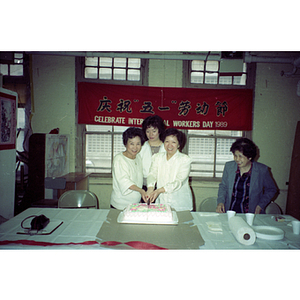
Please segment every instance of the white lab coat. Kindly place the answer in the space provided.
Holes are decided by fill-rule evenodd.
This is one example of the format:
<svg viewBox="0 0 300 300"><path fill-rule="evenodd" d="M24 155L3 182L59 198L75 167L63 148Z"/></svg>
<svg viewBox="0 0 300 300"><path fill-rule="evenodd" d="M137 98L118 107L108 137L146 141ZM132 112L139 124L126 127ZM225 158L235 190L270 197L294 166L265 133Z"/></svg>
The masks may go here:
<svg viewBox="0 0 300 300"><path fill-rule="evenodd" d="M132 203L139 203L141 199L141 195L139 192L129 189L130 186L135 185L142 188L143 180L143 175L142 162L141 158L138 153L135 159L131 159L123 155L123 153L119 153L114 157L112 174L113 178L113 190L111 196L111 204L116 208L121 210L125 208Z"/></svg>
<svg viewBox="0 0 300 300"><path fill-rule="evenodd" d="M164 187L166 193L161 193L155 202L171 205L176 211L191 210L193 209L193 203L191 190L189 184L189 176L191 165L192 159L187 155L182 153L177 150L171 159L167 160L166 153L157 153L152 156L152 162L149 173L147 179L147 187L154 187L157 182L157 189L163 187Z"/></svg>
<svg viewBox="0 0 300 300"><path fill-rule="evenodd" d="M143 174L145 184L147 182L147 178L151 164L152 154L151 147L149 143L149 141L146 141L142 147L141 151L139 153L142 159L143 167ZM161 152L165 152L164 144L162 143L161 147L160 145L159 153Z"/></svg>

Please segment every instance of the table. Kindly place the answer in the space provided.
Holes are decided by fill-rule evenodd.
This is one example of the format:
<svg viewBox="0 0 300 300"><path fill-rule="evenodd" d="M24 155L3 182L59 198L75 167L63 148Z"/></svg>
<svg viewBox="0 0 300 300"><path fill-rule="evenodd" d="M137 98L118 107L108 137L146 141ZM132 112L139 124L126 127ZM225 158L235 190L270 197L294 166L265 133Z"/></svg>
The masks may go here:
<svg viewBox="0 0 300 300"><path fill-rule="evenodd" d="M22 240L51 243L62 243L65 245L55 245L47 247L44 247L32 245L10 244L6 245L0 245L0 249L20 249L24 248L29 249L91 249L100 249L99 244L98 243L87 245L79 244L88 241L95 241L95 237L106 218L109 210L89 209L69 209L47 208L31 207L4 223L0 225L0 241L13 241ZM64 223L49 235L32 235L34 236L17 234L17 232L22 231L21 222L27 217L33 215L38 215L43 214L51 220L60 220ZM75 244L67 244L69 243L77 243ZM27 226L29 224L23 223ZM30 224L30 219L28 221Z"/></svg>
<svg viewBox="0 0 300 300"><path fill-rule="evenodd" d="M253 226L260 226L264 225L269 226L274 226L280 228L284 231L285 235L283 239L275 241L256 238L255 244L248 246L243 245L238 242L230 231L227 216L227 214L221 214L211 213L210 217L208 213L194 212L193 214L194 222L197 226L202 237L205 241L205 245L202 246L201 249L220 249L233 250L238 249L242 250L269 249L300 249L300 235L295 235L292 230L291 221L296 219L291 216L285 215L285 222L277 222L274 217L279 215L263 214L255 215ZM209 231L207 222L220 223L223 231L221 233ZM236 214L239 216L246 221L246 218L244 214Z"/></svg>
<svg viewBox="0 0 300 300"><path fill-rule="evenodd" d="M65 192L69 190L88 190L89 184L89 175L92 173L72 172L60 177L61 178L65 178L66 180L66 185L65 189L58 189L57 194L57 198L58 198Z"/></svg>
<svg viewBox="0 0 300 300"><path fill-rule="evenodd" d="M52 246L43 247L36 245L8 244L0 245L0 249L102 249L120 249L117 247L102 247L99 243L95 243L95 238L108 214L109 209L67 209L31 207L16 216L8 221L0 225L0 243L4 241L15 241L22 240L47 243ZM286 222L276 222L273 215L255 215L253 226L264 225L275 226L281 228L285 233L284 239L277 241L264 240L257 238L255 243L250 246L245 246L237 242L229 228L226 214L192 212L193 219L190 223L191 226L197 226L205 244L199 248L208 250L213 249L251 249L300 249L300 235L294 235L290 223L295 218L285 215ZM63 221L62 225L49 235L25 235L17 234L21 229L20 225L23 219L31 215L39 215L43 214L52 220ZM210 222L219 223L222 228L222 232L211 232L207 224ZM238 215L245 219L243 213Z"/></svg>

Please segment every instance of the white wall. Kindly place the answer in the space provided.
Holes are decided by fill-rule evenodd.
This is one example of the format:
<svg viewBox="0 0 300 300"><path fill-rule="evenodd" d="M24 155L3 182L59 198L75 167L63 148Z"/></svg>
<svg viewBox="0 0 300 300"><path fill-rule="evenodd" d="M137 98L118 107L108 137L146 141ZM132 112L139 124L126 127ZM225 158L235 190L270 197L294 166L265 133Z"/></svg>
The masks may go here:
<svg viewBox="0 0 300 300"><path fill-rule="evenodd" d="M280 190L280 194L275 202L279 204L285 212L288 186L286 184L289 180L289 175L291 162L291 158L297 122L300 121L300 97L296 95L297 83L300 78L289 78L280 75L281 70L290 71L292 65L257 63L254 109L253 140L260 149L260 157L258 161L269 166Z"/></svg>
<svg viewBox="0 0 300 300"><path fill-rule="evenodd" d="M10 150L1 150L0 153L0 215L8 220L14 216L15 192L15 179L16 157L16 152L15 148Z"/></svg>
<svg viewBox="0 0 300 300"><path fill-rule="evenodd" d="M75 154L76 125L75 122L75 57L69 57L37 55L32 55L32 66L33 90L31 108L32 106L32 120L31 124L33 133L48 133L55 128L60 128L59 134L70 134L70 164L69 168L70 172L74 172L76 163Z"/></svg>
<svg viewBox="0 0 300 300"><path fill-rule="evenodd" d="M151 59L149 62L149 86L168 87L182 87L182 61L178 60L159 60Z"/></svg>

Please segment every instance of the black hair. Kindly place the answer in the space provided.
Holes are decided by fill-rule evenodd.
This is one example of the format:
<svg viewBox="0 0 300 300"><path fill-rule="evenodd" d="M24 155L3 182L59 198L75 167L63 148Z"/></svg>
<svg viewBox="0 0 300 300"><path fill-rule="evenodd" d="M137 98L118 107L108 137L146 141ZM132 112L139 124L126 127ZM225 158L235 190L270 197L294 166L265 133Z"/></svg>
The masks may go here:
<svg viewBox="0 0 300 300"><path fill-rule="evenodd" d="M160 116L156 115L152 116L148 116L147 118L145 118L142 124L142 129L145 136L145 140L148 140L146 133L146 131L149 127L153 127L158 129L159 133L159 139L162 140L165 129L165 125L163 120Z"/></svg>
<svg viewBox="0 0 300 300"><path fill-rule="evenodd" d="M254 143L254 142L247 138L239 138L233 143L230 149L230 150L234 155L234 152L238 150L239 151L245 156L249 159L251 158L253 161L257 154L257 147Z"/></svg>
<svg viewBox="0 0 300 300"><path fill-rule="evenodd" d="M166 137L171 135L176 136L177 139L179 143L179 151L182 151L186 143L186 136L183 132L178 130L179 129L173 128L168 128L164 133L163 138L163 142L165 141Z"/></svg>
<svg viewBox="0 0 300 300"><path fill-rule="evenodd" d="M145 141L142 129L135 127L130 127L124 131L122 137L123 135L123 142L124 146L126 146L129 138L130 139L131 139L137 136L140 137L141 141L142 146L143 145Z"/></svg>

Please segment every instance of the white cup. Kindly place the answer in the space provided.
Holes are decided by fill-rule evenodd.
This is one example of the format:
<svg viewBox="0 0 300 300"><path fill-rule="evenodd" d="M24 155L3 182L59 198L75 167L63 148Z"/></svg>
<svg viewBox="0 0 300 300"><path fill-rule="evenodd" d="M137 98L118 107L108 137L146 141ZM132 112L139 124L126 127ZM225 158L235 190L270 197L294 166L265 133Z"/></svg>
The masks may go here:
<svg viewBox="0 0 300 300"><path fill-rule="evenodd" d="M227 212L228 220L232 217L236 215L236 212L231 210L228 210Z"/></svg>
<svg viewBox="0 0 300 300"><path fill-rule="evenodd" d="M300 221L296 220L292 221L292 223L293 233L299 235L300 231Z"/></svg>
<svg viewBox="0 0 300 300"><path fill-rule="evenodd" d="M246 220L248 224L248 225L252 226L255 215L256 214L251 213L247 213L245 214L246 216Z"/></svg>

